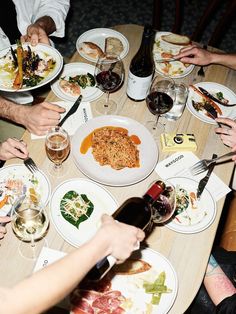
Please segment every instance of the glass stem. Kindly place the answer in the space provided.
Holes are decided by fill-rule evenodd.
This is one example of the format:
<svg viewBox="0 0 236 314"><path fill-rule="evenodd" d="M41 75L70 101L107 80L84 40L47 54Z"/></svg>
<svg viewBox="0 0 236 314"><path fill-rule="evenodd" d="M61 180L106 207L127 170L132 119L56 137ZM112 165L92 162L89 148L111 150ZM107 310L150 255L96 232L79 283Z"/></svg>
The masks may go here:
<svg viewBox="0 0 236 314"><path fill-rule="evenodd" d="M154 129L157 129L159 118L160 118L160 114L159 113L156 117L156 121L155 124Z"/></svg>
<svg viewBox="0 0 236 314"><path fill-rule="evenodd" d="M106 92L106 100L104 106L104 107L108 108L109 106L109 97L110 93L108 92Z"/></svg>

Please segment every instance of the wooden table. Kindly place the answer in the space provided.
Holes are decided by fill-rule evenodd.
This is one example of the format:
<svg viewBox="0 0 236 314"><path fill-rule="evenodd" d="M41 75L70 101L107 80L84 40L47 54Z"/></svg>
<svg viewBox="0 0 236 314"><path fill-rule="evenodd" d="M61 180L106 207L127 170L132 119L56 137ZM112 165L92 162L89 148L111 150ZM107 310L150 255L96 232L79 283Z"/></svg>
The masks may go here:
<svg viewBox="0 0 236 314"><path fill-rule="evenodd" d="M168 258L174 267L177 273L179 281L179 287L176 300L172 308L169 313L177 314L181 314L188 308L195 296L201 284L216 232L224 203L224 199L217 202L217 213L215 221L209 228L202 232L195 234L180 234L163 227L157 227L147 240L150 247L156 250ZM194 133L196 136L198 147L196 154L199 158L211 156L213 152L219 155L230 150L224 146L214 131L214 126L204 123L197 119L186 109L182 117L176 122L167 122L168 131ZM129 65L132 57L137 50L140 44L142 31L142 27L135 25L121 25L114 28L126 36L130 44L130 52L124 60L126 71L126 80L124 86L118 91L110 96L118 101L120 109L118 114L130 117L143 123L151 116L146 107L145 102L133 103L126 95L126 85ZM34 264L20 257L17 251L18 241L11 231L11 226L8 224L8 233L5 238L1 243L1 252L0 271L1 285L10 286L25 277L31 274ZM149 184L159 177L154 171L150 176L141 182L131 186L125 187L106 187L120 203L132 196L136 196L143 195ZM212 65L207 67L206 74L204 80L216 82L223 84L235 91L236 85L236 72L221 66ZM47 173L47 169L49 162L46 158L43 139L32 141L28 132L25 132L24 139L27 142L30 154L35 161L43 171ZM51 248L67 252L74 250L74 248L65 242L58 234L51 223L49 232L46 238ZM69 170L66 176L58 180L49 176L51 183L52 189L60 182L69 178L80 177L85 177L74 164L71 157L65 162ZM232 173L233 167L233 163L229 163L215 168L215 172L228 186ZM201 80L197 76L198 67L195 67L192 73L186 77L176 81L184 81L187 85ZM75 53L71 60L72 62L77 61L88 62ZM52 92L48 96L48 100L53 101L58 100ZM160 155L159 160L162 160L169 155L160 151ZM22 163L18 159L9 161L7 164Z"/></svg>

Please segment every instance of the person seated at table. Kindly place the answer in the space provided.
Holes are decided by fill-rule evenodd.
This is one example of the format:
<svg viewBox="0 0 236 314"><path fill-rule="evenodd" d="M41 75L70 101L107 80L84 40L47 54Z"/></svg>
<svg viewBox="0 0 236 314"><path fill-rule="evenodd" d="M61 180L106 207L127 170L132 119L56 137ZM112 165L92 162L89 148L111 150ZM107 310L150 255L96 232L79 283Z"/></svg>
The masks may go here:
<svg viewBox="0 0 236 314"><path fill-rule="evenodd" d="M117 222L111 217L107 215L102 215L102 225L93 238L73 252L56 262L35 273L30 277L23 280L11 288L0 287L0 313L7 313L22 314L20 313L34 314L41 313L56 304L73 290L84 277L89 270L100 260L110 254L116 258L118 263L121 263L129 257L137 244L144 239L144 232L138 228Z"/></svg>

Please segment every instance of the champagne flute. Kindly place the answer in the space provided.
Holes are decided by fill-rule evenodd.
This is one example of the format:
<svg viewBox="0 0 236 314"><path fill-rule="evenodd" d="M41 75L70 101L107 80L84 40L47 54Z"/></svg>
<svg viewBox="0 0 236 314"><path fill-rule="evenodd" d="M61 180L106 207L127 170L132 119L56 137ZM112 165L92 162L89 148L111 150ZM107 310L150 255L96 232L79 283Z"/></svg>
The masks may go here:
<svg viewBox="0 0 236 314"><path fill-rule="evenodd" d="M124 79L124 67L123 62L118 55L108 53L104 56L100 57L97 62L95 68L95 78L97 86L101 90L106 93L106 100L103 99L97 102L95 106L96 111L101 114L112 114L116 113L118 108L117 103L109 98L111 92L115 92L122 84Z"/></svg>
<svg viewBox="0 0 236 314"><path fill-rule="evenodd" d="M159 119L161 115L166 113L172 109L175 99L176 94L175 91L175 86L174 82L171 78L165 79L160 79L159 77L155 77L150 87L149 92L146 98L147 107L152 114L156 116L156 121L148 121L146 124L147 127L151 132L154 137L161 135L159 134L164 132L164 125L159 123Z"/></svg>
<svg viewBox="0 0 236 314"><path fill-rule="evenodd" d="M26 200L19 206L14 208L12 215L12 221L11 223L13 231L17 238L19 238L21 241L19 245L19 251L22 256L29 259L36 259L41 251L42 247L47 242L41 241L47 233L49 226L49 220L44 207L43 204L33 202L30 200Z"/></svg>
<svg viewBox="0 0 236 314"><path fill-rule="evenodd" d="M68 157L70 150L70 139L68 134L62 127L56 126L51 129L47 134L45 144L46 153L48 157L52 162L53 163L53 167L51 173L51 174L56 175L62 173L63 168L62 164L67 157Z"/></svg>

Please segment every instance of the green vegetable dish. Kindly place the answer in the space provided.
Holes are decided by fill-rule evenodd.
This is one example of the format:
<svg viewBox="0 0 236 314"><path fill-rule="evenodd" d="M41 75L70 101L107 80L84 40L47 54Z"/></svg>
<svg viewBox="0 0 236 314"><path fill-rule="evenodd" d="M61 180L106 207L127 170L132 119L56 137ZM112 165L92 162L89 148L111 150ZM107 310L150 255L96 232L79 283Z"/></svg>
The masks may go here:
<svg viewBox="0 0 236 314"><path fill-rule="evenodd" d="M95 86L95 80L93 75L89 73L85 74L77 75L73 77L69 77L69 82L72 83L77 83L81 88L85 89L87 87L91 87Z"/></svg>
<svg viewBox="0 0 236 314"><path fill-rule="evenodd" d="M79 226L82 222L87 220L91 215L94 209L94 205L93 204L88 198L86 194L79 194L75 191L68 191L63 197L60 203L60 210L63 217L66 220L77 228L79 229Z"/></svg>
<svg viewBox="0 0 236 314"><path fill-rule="evenodd" d="M176 186L176 204L175 215L177 215L181 213L187 209L189 205L190 199L189 201L189 196L188 192L184 189L178 186Z"/></svg>

